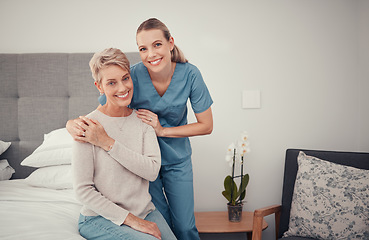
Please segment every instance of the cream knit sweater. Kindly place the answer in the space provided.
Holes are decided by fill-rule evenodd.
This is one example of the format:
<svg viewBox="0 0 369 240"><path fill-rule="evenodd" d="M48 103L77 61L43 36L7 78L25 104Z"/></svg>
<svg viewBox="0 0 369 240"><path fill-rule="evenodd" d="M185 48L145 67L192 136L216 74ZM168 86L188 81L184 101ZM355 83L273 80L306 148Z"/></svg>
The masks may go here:
<svg viewBox="0 0 369 240"><path fill-rule="evenodd" d="M93 216L100 215L118 225L122 225L126 218L129 212L138 217L143 218L148 214L155 209L148 191L149 185L149 181L154 181L158 174L161 163L161 158L160 151L155 132L152 127L142 122L137 116L135 110L129 117L111 117L104 114L97 109L86 116L100 122L109 136L116 140L111 150L107 152L101 148L88 143L75 142L73 148L72 168L73 170L73 184L77 199L83 204L81 214L88 216Z"/></svg>

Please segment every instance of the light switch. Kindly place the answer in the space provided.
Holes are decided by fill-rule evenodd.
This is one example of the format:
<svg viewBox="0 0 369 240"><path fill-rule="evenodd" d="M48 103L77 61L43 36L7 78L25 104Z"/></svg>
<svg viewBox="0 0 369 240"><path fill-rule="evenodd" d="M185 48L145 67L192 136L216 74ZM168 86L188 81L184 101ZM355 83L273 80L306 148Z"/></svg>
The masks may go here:
<svg viewBox="0 0 369 240"><path fill-rule="evenodd" d="M242 93L242 108L251 109L260 108L260 90L244 90Z"/></svg>

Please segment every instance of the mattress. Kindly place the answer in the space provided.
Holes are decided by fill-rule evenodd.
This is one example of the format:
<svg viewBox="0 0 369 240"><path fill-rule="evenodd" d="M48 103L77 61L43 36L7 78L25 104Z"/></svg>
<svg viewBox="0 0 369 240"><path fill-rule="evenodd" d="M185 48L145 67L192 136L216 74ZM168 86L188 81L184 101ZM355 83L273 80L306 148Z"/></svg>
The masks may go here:
<svg viewBox="0 0 369 240"><path fill-rule="evenodd" d="M27 185L24 179L12 180L0 181L0 239L5 240L18 240L22 239L33 240L52 240L72 240L85 239L79 235L78 228L78 222L79 212L81 208L81 204L76 200L72 189L60 190L34 187Z"/></svg>

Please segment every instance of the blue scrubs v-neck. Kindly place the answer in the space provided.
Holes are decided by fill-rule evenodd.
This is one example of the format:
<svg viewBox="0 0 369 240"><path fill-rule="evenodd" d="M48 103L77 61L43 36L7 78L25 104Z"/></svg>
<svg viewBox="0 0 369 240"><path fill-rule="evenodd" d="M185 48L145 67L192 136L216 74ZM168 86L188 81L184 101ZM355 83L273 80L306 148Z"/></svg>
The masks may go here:
<svg viewBox="0 0 369 240"><path fill-rule="evenodd" d="M191 105L195 113L200 113L208 109L213 102L209 92L202 78L200 71L193 65L189 63L177 63L170 83L166 91L163 96L159 95L152 82L147 69L141 61L131 67L131 75L134 86L134 93L130 106L135 109L147 109L157 114L161 125L164 127L173 127L187 125L187 102L190 97ZM188 137L180 138L176 138L158 137L158 141L160 146L162 158L162 165L176 164L182 162L191 158L192 151L189 139Z"/></svg>

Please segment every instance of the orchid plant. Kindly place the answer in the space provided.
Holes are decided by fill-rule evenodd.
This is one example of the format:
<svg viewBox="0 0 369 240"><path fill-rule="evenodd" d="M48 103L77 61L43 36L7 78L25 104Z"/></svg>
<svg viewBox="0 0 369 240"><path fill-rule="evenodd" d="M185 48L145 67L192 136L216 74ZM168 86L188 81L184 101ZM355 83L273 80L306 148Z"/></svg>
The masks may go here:
<svg viewBox="0 0 369 240"><path fill-rule="evenodd" d="M222 193L224 197L228 200L228 204L233 206L242 204L242 202L246 195L246 188L249 182L249 174L244 175L243 171L244 159L246 154L250 151L248 138L248 134L244 130L241 134L239 139L235 143L231 143L227 149L226 160L232 168L232 175L227 175L224 181L224 186L225 190ZM235 177L235 170L236 164L240 164L240 175ZM237 185L235 181L236 178L240 178L240 185L238 189Z"/></svg>

